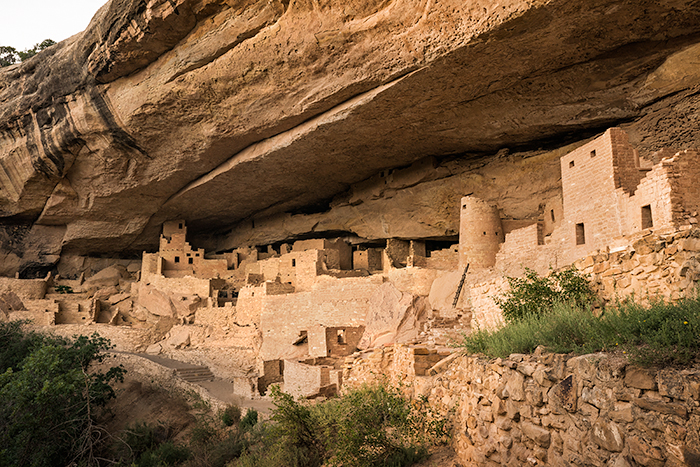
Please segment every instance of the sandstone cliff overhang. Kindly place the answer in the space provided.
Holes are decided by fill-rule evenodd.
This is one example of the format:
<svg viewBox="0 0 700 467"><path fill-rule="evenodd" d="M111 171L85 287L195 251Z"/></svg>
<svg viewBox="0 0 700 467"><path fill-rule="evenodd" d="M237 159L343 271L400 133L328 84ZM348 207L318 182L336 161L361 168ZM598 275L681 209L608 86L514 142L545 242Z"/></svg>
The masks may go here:
<svg viewBox="0 0 700 467"><path fill-rule="evenodd" d="M222 230L250 217L293 210L328 199L381 170L405 165L427 156L494 153L500 148L536 147L594 132L619 122L642 122L636 137L642 146L655 147L661 138L655 124L697 99L692 91L700 75L691 65L699 54L700 2L687 0L653 2L560 0L454 1L352 1L336 3L303 1L113 0L102 7L86 30L24 63L0 70L0 204L2 253L15 268L30 261L23 257L27 244L41 244L31 261L50 263L61 253L120 253L155 247L162 221L185 218L193 233ZM686 146L697 139L697 126L683 120L670 142Z"/></svg>

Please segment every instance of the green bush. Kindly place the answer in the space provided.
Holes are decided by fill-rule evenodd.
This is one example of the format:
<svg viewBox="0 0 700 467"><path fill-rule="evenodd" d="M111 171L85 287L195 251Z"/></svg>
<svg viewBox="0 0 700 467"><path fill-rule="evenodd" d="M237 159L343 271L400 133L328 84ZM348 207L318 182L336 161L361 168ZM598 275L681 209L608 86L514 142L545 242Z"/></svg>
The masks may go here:
<svg viewBox="0 0 700 467"><path fill-rule="evenodd" d="M254 409L248 409L248 410L241 420L239 426L242 431L247 432L251 430L258 422L258 412Z"/></svg>
<svg viewBox="0 0 700 467"><path fill-rule="evenodd" d="M0 376L0 466L42 466L67 465L74 462L89 465L97 464L94 455L99 433L95 423L97 409L104 406L115 394L110 385L112 381L123 380L124 369L115 366L105 373L90 371L91 363L103 361L105 350L110 348L109 341L96 335L89 337L81 336L72 341L63 338L40 336L34 333L25 333L19 323L0 323L0 335L7 339L0 339L0 366L4 371Z"/></svg>
<svg viewBox="0 0 700 467"><path fill-rule="evenodd" d="M241 409L236 405L229 404L225 408L219 412L219 417L223 424L228 427L236 425L240 422L241 418Z"/></svg>
<svg viewBox="0 0 700 467"><path fill-rule="evenodd" d="M411 465L427 456L428 446L446 434L442 420L434 420L428 412L400 395L396 390L381 386L372 386L355 390L342 397L311 405L297 401L274 386L272 392L275 403L272 419L274 423L263 427L260 443L249 448L234 465L238 467L312 467L321 465L351 467L390 466L395 467Z"/></svg>
<svg viewBox="0 0 700 467"><path fill-rule="evenodd" d="M494 298L495 302L501 309L506 322L513 322L529 316L549 312L556 303L567 303L577 307L584 307L593 302L595 296L591 289L587 278L579 273L576 268L572 267L563 271L551 272L549 276L541 277L533 270L526 268L524 277L506 277L511 289L499 297Z"/></svg>

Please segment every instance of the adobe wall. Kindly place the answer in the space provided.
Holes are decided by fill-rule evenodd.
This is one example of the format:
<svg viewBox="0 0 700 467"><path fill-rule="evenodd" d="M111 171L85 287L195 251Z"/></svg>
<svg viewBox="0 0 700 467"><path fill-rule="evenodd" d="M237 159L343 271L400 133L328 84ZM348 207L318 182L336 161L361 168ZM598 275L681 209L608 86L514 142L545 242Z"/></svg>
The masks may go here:
<svg viewBox="0 0 700 467"><path fill-rule="evenodd" d="M353 269L364 269L368 271L379 271L383 269L382 260L383 255L381 249L370 248L365 250L358 250L353 252Z"/></svg>
<svg viewBox="0 0 700 467"><path fill-rule="evenodd" d="M279 275L281 282L291 284L298 291L310 290L316 281L316 279L323 271L322 265L325 254L322 250L311 249L310 250L294 251L279 256L245 264L246 274L258 274L262 276L264 281L275 281Z"/></svg>
<svg viewBox="0 0 700 467"><path fill-rule="evenodd" d="M260 319L267 296L276 295L290 294L294 292L294 288L288 284L276 282L267 281L258 286L250 286L244 287L240 290L235 310L235 322L242 326L253 325L260 326Z"/></svg>
<svg viewBox="0 0 700 467"><path fill-rule="evenodd" d="M450 270L457 269L459 265L459 245L452 246L453 247L441 250L431 251L430 256L424 259L424 265L414 263L414 265L432 269L443 270Z"/></svg>
<svg viewBox="0 0 700 467"><path fill-rule="evenodd" d="M144 252L142 256L141 274L141 278L144 278L150 275L157 274L161 274L162 268L159 253L148 253Z"/></svg>
<svg viewBox="0 0 700 467"><path fill-rule="evenodd" d="M309 250L320 250L325 252L334 259L327 263L329 269L335 269L348 270L353 269L352 247L341 239L330 240L326 239L311 239L307 240L300 240L293 243L292 252L301 252Z"/></svg>
<svg viewBox="0 0 700 467"><path fill-rule="evenodd" d="M34 325L41 326L52 326L56 324L56 316L59 312L59 305L55 300L45 299L39 300L28 300L24 303L26 310L15 311L9 312L9 320L31 320Z"/></svg>
<svg viewBox="0 0 700 467"><path fill-rule="evenodd" d="M679 153L670 160L672 164L672 173L669 177L673 189L672 196L673 205L680 207L674 210L674 221L678 223L696 223L698 219L697 217L700 210L700 184L697 183L700 178L700 153L696 150L686 150Z"/></svg>
<svg viewBox="0 0 700 467"><path fill-rule="evenodd" d="M54 299L58 304L58 312L55 317L55 324L89 324L94 323L99 312L99 300L93 299L81 299L68 296L64 296L60 299Z"/></svg>
<svg viewBox="0 0 700 467"><path fill-rule="evenodd" d="M700 276L700 229L694 228L667 234L641 233L631 239L631 244L625 249L614 252L606 251L591 255L574 263L580 272L589 276L599 296L608 301L634 296L635 301L644 302L648 299L658 297L670 300L674 300L695 294Z"/></svg>
<svg viewBox="0 0 700 467"><path fill-rule="evenodd" d="M19 279L3 277L0 277L0 294L5 292L12 291L21 299L30 299L35 300L40 299L44 299L47 289L47 281L44 279Z"/></svg>
<svg viewBox="0 0 700 467"><path fill-rule="evenodd" d="M338 357L344 357L350 355L355 352L365 330L364 326L353 327L343 326L338 327L329 327L325 328L325 335L326 351L321 355L310 355L313 357L327 356Z"/></svg>
<svg viewBox="0 0 700 467"><path fill-rule="evenodd" d="M383 276L337 279L327 276L322 276L312 291L299 292L287 295L267 296L262 299L261 328L263 339L260 356L262 360L268 360L302 358L310 352L314 339L311 333L317 330L321 333L319 339L325 340L325 332L322 328L331 327L362 326L369 309L369 300L372 294L383 282ZM309 335L309 344L308 348L292 345L300 336L300 331L307 331Z"/></svg>
<svg viewBox="0 0 700 467"><path fill-rule="evenodd" d="M498 208L478 198L471 196L466 196L461 199L459 258L459 267L464 268L469 264L474 269L491 267L495 264L496 256L501 244L504 240L504 233Z"/></svg>
<svg viewBox="0 0 700 467"><path fill-rule="evenodd" d="M588 277L598 296L606 302L611 302L633 296L636 301L644 302L650 298L656 297L673 300L692 295L696 292L698 279L700 281L700 228L685 228L669 233L644 231L625 239L629 243L626 247L611 251L607 249L589 254L573 263L580 272ZM507 281L501 275L487 280L481 280L468 286L473 324L485 328L492 329L502 322L501 312L492 297L499 295L508 289ZM546 274L548 270L540 271L539 274Z"/></svg>
<svg viewBox="0 0 700 467"><path fill-rule="evenodd" d="M427 376L415 376L409 348L397 346L363 353L347 359L348 367L343 376L343 388L387 379L391 385L402 381L401 388L411 397L424 397L436 412L450 421L453 432L452 445L464 467L492 465L549 465L630 466L696 465L700 451L700 368L695 367L682 370L667 368L647 370L631 365L624 357L596 354L574 357L552 354L512 355L507 359L487 360L473 356L451 355L430 368Z"/></svg>
<svg viewBox="0 0 700 467"><path fill-rule="evenodd" d="M157 275L151 275L142 278L142 282L151 285L164 292L185 295L196 295L204 299L208 298L211 293L210 279L203 279L190 276L177 278L169 278Z"/></svg>
<svg viewBox="0 0 700 467"><path fill-rule="evenodd" d="M321 388L329 386L331 383L330 373L331 367L319 365L309 365L291 360L284 360L284 391L296 398L310 397L318 394Z"/></svg>
<svg viewBox="0 0 700 467"><path fill-rule="evenodd" d="M561 158L564 222L562 223L563 235L566 240L562 245L565 257L578 258L593 250L606 247L610 240L622 236L623 230L619 213L616 189L621 181L614 171L614 163L623 163L624 159L614 157L613 150L619 150L626 137L625 133L615 127L607 131L600 137L584 145ZM583 237L577 241L577 224L583 226ZM633 179L625 176L624 181Z"/></svg>

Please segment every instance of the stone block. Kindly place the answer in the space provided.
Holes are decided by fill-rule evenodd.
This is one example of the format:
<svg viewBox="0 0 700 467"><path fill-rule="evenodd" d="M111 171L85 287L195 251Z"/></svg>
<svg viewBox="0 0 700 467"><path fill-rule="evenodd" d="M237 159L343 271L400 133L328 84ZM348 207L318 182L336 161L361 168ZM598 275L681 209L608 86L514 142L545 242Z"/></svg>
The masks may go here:
<svg viewBox="0 0 700 467"><path fill-rule="evenodd" d="M506 383L505 388L510 399L514 401L522 401L525 399L524 384L524 377L521 373L515 372L508 376L508 379Z"/></svg>
<svg viewBox="0 0 700 467"><path fill-rule="evenodd" d="M688 418L688 412L686 407L679 403L675 403L651 400L644 398L639 398L632 401L637 407L647 410L664 414L677 416L686 419Z"/></svg>
<svg viewBox="0 0 700 467"><path fill-rule="evenodd" d="M621 452L624 447L624 434L617 424L613 422L610 422L600 419L592 426L591 438L596 444L607 451L616 452Z"/></svg>
<svg viewBox="0 0 700 467"><path fill-rule="evenodd" d="M626 372L624 382L629 387L646 390L652 390L656 388L656 381L652 374L647 370L637 367L629 367Z"/></svg>
<svg viewBox="0 0 700 467"><path fill-rule="evenodd" d="M551 435L549 431L545 428L538 426L526 421L523 421L520 426L523 434L532 440L540 446L545 448L549 447L551 439Z"/></svg>
<svg viewBox="0 0 700 467"><path fill-rule="evenodd" d="M652 446L643 439L637 436L628 436L627 440L630 456L638 463L646 467L661 467L665 465L666 458L660 448Z"/></svg>
<svg viewBox="0 0 700 467"><path fill-rule="evenodd" d="M577 408L577 396L576 379L574 375L570 375L558 384L552 387L548 393L548 399L568 412L576 412Z"/></svg>
<svg viewBox="0 0 700 467"><path fill-rule="evenodd" d="M659 394L663 396L668 396L677 399L681 399L683 396L685 385L685 378L679 378L677 372L667 369L658 372L656 379L657 381Z"/></svg>

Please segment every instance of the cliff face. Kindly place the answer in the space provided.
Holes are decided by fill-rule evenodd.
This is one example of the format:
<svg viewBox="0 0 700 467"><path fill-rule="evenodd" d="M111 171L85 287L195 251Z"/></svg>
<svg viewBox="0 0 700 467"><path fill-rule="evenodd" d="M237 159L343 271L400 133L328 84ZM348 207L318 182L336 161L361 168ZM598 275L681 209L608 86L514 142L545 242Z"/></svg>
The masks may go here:
<svg viewBox="0 0 700 467"><path fill-rule="evenodd" d="M644 1L581 0L431 1L396 1L112 0L102 7L86 30L24 63L0 70L0 274L31 274L55 263L61 254L125 254L155 247L162 221L185 218L193 234L221 249L244 243L270 243L315 232L351 232L367 238L437 238L455 235L458 197L476 190L484 199L496 200L513 219L536 218L541 200L557 195L556 149L614 124L623 126L643 153L667 146L697 146L700 72L700 2L688 0ZM420 162L411 169L386 171Z"/></svg>

